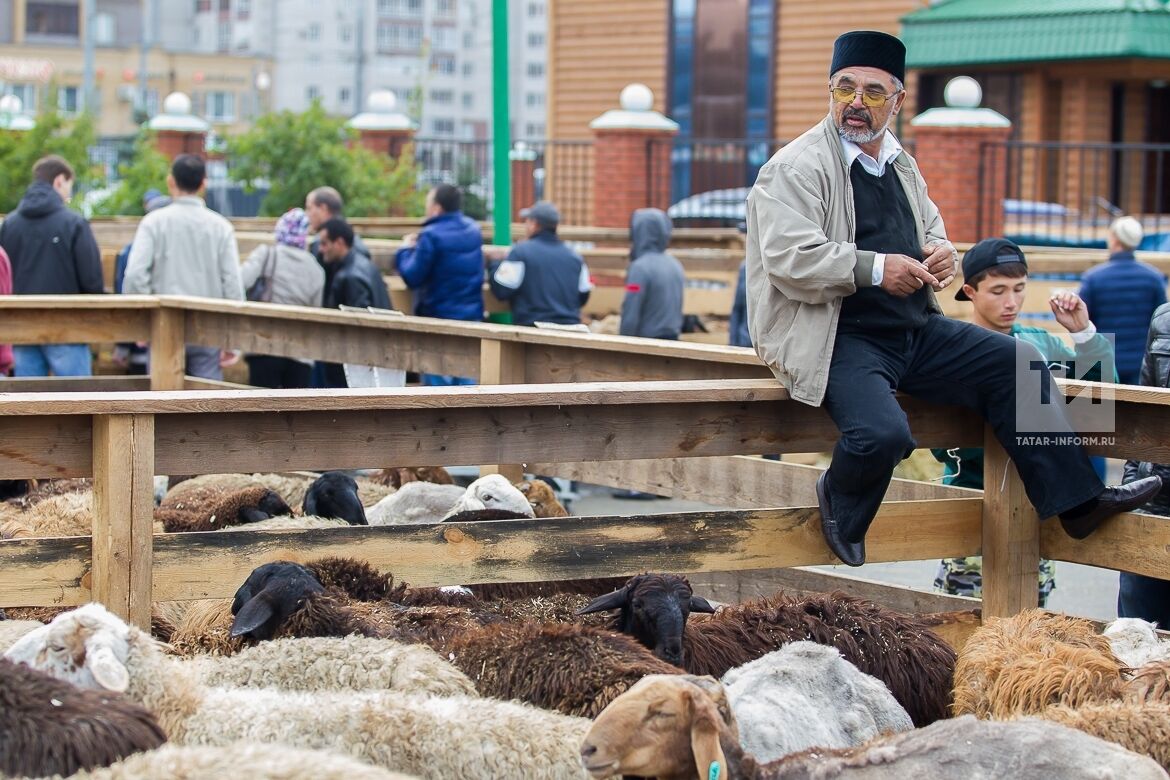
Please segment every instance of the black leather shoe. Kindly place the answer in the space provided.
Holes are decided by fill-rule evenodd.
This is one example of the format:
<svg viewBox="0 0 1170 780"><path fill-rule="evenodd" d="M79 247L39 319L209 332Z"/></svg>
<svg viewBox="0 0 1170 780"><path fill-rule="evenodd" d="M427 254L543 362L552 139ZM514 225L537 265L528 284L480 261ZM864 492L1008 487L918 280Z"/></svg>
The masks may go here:
<svg viewBox="0 0 1170 780"><path fill-rule="evenodd" d="M854 543L846 541L832 514L827 481L827 469L819 477L816 484L816 489L821 518L822 531L829 548L842 562L850 566L857 567L863 565L865 561L865 553L864 540Z"/></svg>
<svg viewBox="0 0 1170 780"><path fill-rule="evenodd" d="M1108 488L1098 497L1096 506L1085 514L1068 519L1061 515L1061 524L1068 535L1075 539L1084 539L1094 532L1101 524L1115 515L1136 509L1147 503L1159 493L1162 487L1162 482L1160 476L1150 476L1121 486Z"/></svg>

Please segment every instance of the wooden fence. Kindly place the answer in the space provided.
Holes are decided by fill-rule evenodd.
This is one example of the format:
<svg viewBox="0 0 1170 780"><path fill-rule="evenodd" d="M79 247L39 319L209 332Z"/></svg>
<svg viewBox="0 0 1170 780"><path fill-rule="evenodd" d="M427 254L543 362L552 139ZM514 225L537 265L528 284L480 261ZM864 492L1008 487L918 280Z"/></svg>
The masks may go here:
<svg viewBox="0 0 1170 780"><path fill-rule="evenodd" d="M791 401L749 350L463 323L176 298L29 298L0 301L0 342L150 340L154 354L150 391L75 392L88 384L123 381L107 377L62 381L70 392L43 392L45 384L0 395L0 478L91 476L95 495L93 537L0 541L0 597L6 605L75 605L94 598L141 624L148 620L151 601L229 596L252 568L267 561L355 553L417 585L619 576L655 568L691 573L772 569L834 562L823 543L811 488L817 470L743 455L827 451L839 434L823 410ZM402 527L153 535L151 488L153 475L493 463L609 484L655 489L741 509L729 511ZM1170 522L1126 514L1081 543L1068 538L1054 521L1039 523L1004 452L971 414L906 398L902 400L920 447L986 446L986 493L896 480L866 542L872 562L983 554L984 615L1006 615L1034 605L1039 556L1170 577ZM187 342L478 377L484 386L366 391L183 390L182 345ZM1115 393L1118 433L1088 449L1095 454L1170 462L1170 391L1067 382L1065 392Z"/></svg>

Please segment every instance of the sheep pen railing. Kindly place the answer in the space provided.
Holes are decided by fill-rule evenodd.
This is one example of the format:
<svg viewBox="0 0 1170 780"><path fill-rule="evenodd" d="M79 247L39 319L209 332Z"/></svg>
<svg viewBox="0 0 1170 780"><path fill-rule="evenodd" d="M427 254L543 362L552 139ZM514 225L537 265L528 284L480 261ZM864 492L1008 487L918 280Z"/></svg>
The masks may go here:
<svg viewBox="0 0 1170 780"><path fill-rule="evenodd" d="M812 486L817 469L741 456L829 451L838 435L825 412L788 400L769 375L750 351L497 326L186 299L13 297L0 303L0 340L22 343L145 340L156 350L150 386L181 389L184 342L472 376L501 387L356 391L74 393L112 377L60 381L65 393L0 394L0 418L6 445L0 453L0 478L88 476L94 477L94 538L0 541L0 594L7 605L71 605L95 598L141 623L152 601L229 595L253 566L281 557L303 558L361 548L362 557L418 585L627 575L651 567L687 572L760 570L834 562L820 538ZM638 488L670 487L671 494L744 509L631 518L578 518L419 528L152 535L152 475L361 467L386 465L528 464L528 471ZM984 615L1002 615L1034 605L1037 561L1045 557L1158 576L1170 574L1170 533L1159 519L1127 514L1084 542L1073 542L1053 523L1039 524L997 443L986 457L987 484L1005 486L993 494L897 480L867 542L871 562L984 554ZM1116 387L1118 433L1093 453L1166 462L1166 391ZM972 416L905 399L919 447L973 446L985 441L981 423ZM522 382L598 382L607 384L519 386ZM666 385L608 380L675 379Z"/></svg>

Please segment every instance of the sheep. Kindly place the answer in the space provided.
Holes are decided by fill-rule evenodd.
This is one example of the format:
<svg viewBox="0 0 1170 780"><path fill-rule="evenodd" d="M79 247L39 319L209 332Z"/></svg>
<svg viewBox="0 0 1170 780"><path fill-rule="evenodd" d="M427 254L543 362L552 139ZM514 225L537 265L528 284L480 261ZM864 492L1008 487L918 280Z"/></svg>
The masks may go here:
<svg viewBox="0 0 1170 780"><path fill-rule="evenodd" d="M385 468L370 477L374 481L398 489L405 484L418 481L439 484L453 484L454 480L446 469L440 466L422 466L420 467L407 467Z"/></svg>
<svg viewBox="0 0 1170 780"><path fill-rule="evenodd" d="M458 696L448 698L405 696L391 692L306 693L260 689L212 689L199 682L194 668L164 654L160 645L137 628L125 624L97 604L89 604L55 619L36 657L36 666L58 677L91 687L125 691L129 698L152 710L173 742L188 745L224 745L241 740L293 743L308 748L328 747L396 771L415 773L425 778L581 777L575 751L590 723L586 720L544 711L517 703ZM80 666L74 659L85 656Z"/></svg>
<svg viewBox="0 0 1170 780"><path fill-rule="evenodd" d="M233 655L243 647L243 642L239 639L230 636L232 618L231 607L232 599L211 599L192 602L180 620L175 625L170 637L167 641L171 648L180 655L186 656L199 654L222 655Z"/></svg>
<svg viewBox="0 0 1170 780"><path fill-rule="evenodd" d="M84 689L0 657L0 773L11 775L32 775L71 774L79 770L107 765L133 753L158 747L168 739L149 711L115 694Z"/></svg>
<svg viewBox="0 0 1170 780"><path fill-rule="evenodd" d="M211 485L197 490L187 490L178 498L166 497L154 514L156 520L162 522L164 531L168 533L183 532L200 532L218 530L224 527L256 522L272 517L291 514L291 510L281 497L273 491L258 485L230 491L222 491Z"/></svg>
<svg viewBox="0 0 1170 780"><path fill-rule="evenodd" d="M460 499L447 511L445 518L464 512L494 509L505 510L530 518L534 516L534 510L523 493L522 493L503 476L499 474L489 474L478 479L470 484Z"/></svg>
<svg viewBox="0 0 1170 780"><path fill-rule="evenodd" d="M366 516L370 525L404 525L438 523L464 494L465 489L455 485L439 484L427 482L408 482L394 493L385 497L367 509Z"/></svg>
<svg viewBox="0 0 1170 780"><path fill-rule="evenodd" d="M1039 713L1051 705L1061 704L1076 707L1089 703L1116 700L1121 692L1123 667L1113 654L1106 638L1098 634L1088 621L1031 609L1010 618L990 618L972 634L959 656L954 673L954 713L999 718Z"/></svg>
<svg viewBox="0 0 1170 780"><path fill-rule="evenodd" d="M40 621L8 618L0 622L0 655L6 651L22 637L45 624Z"/></svg>
<svg viewBox="0 0 1170 780"><path fill-rule="evenodd" d="M1170 704L1170 661L1153 661L1133 670L1131 679L1123 683L1122 694L1123 698L1129 701L1142 702L1150 701Z"/></svg>
<svg viewBox="0 0 1170 780"><path fill-rule="evenodd" d="M265 530L299 530L329 528L342 528L351 527L348 522L340 518L290 515L284 515L261 520L243 525L228 526L219 530L231 532Z"/></svg>
<svg viewBox="0 0 1170 780"><path fill-rule="evenodd" d="M763 765L740 746L735 720L715 680L681 676L647 676L598 715L580 748L581 763L594 778L628 775L677 780L692 778L795 780L854 778L858 780L937 780L940 776L973 780L998 780L1005 777L1059 777L1071 780L1097 780L1107 777L1147 780L1167 777L1154 761L1103 740L1047 721L1031 720L1010 723L977 720L971 716L937 722L928 727L878 738L858 747L842 749L814 748Z"/></svg>
<svg viewBox="0 0 1170 780"><path fill-rule="evenodd" d="M36 480L22 479L11 480L9 479L0 480L0 501L6 501L11 499L23 497L36 487Z"/></svg>
<svg viewBox="0 0 1170 780"><path fill-rule="evenodd" d="M760 761L770 761L810 747L844 748L858 745L881 734L907 731L913 728L912 720L882 682L861 672L832 647L802 641L792 643L726 673L721 681L738 724L741 744Z"/></svg>
<svg viewBox="0 0 1170 780"><path fill-rule="evenodd" d="M548 483L540 479L518 482L514 486L525 496L533 510L534 516L538 518L555 517L565 517L569 514L563 505L558 501L555 493Z"/></svg>
<svg viewBox="0 0 1170 780"><path fill-rule="evenodd" d="M16 517L8 519L0 520L0 540L26 538L34 538L34 531Z"/></svg>
<svg viewBox="0 0 1170 780"><path fill-rule="evenodd" d="M10 516L6 521L7 532L14 538L34 538L91 536L93 525L93 493L87 488L81 492L65 492L42 497L31 495L25 498L31 500L24 512Z"/></svg>
<svg viewBox="0 0 1170 780"><path fill-rule="evenodd" d="M1048 708L1040 713L1039 717L1071 727L1121 746L1127 749L1150 757L1155 760L1165 769L1170 770L1170 703L1151 702L1111 702L1082 705L1078 707L1056 706Z"/></svg>
<svg viewBox="0 0 1170 780"><path fill-rule="evenodd" d="M580 612L584 614L607 609L621 609L612 625L655 649L660 658L677 657L681 647L681 666L691 674L717 676L793 641L808 640L835 647L848 660L865 673L882 680L918 727L948 716L955 659L954 651L917 617L902 614L840 592L792 597L784 594L720 608L715 614L686 621L687 613L706 600L696 600L686 579L675 574L644 574L631 579L623 589L599 598Z"/></svg>
<svg viewBox="0 0 1170 780"><path fill-rule="evenodd" d="M1156 624L1137 618L1119 618L1107 626L1101 634L1108 639L1113 654L1126 666L1135 669L1151 662L1170 659L1170 642L1164 643L1160 640L1156 632Z"/></svg>
<svg viewBox="0 0 1170 780"><path fill-rule="evenodd" d="M354 479L345 473L337 471L330 471L323 474L310 485L304 499L302 508L305 515L343 519L351 525L368 525L365 510L358 496L358 486Z"/></svg>
<svg viewBox="0 0 1170 780"><path fill-rule="evenodd" d="M409 780L409 776L383 769L337 752L303 749L281 744L261 744L241 742L224 746L187 746L167 745L151 751L136 754L103 768L80 772L66 780L158 780L165 777L174 780L217 780L230 777L246 777L250 780Z"/></svg>

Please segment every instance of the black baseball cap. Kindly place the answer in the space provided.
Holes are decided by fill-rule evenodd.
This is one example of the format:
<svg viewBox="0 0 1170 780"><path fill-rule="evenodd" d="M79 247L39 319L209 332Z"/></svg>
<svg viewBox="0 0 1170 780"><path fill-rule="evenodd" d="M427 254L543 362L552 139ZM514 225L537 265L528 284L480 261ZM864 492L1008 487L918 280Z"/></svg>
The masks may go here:
<svg viewBox="0 0 1170 780"><path fill-rule="evenodd" d="M963 282L967 283L973 276L996 266L1017 263L1027 266L1024 254L1018 245L1011 241L1003 238L988 238L975 244L965 254L962 263ZM961 286L954 296L956 300L965 301L970 300Z"/></svg>

